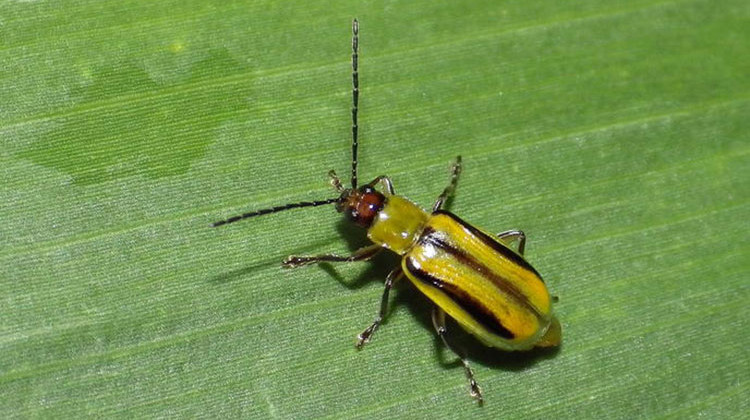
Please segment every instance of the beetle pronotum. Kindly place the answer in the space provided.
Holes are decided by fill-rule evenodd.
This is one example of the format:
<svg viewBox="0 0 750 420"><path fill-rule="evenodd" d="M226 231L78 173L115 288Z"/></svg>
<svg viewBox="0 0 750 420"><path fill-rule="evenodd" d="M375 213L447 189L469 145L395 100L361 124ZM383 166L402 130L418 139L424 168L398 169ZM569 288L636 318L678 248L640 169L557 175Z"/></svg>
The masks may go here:
<svg viewBox="0 0 750 420"><path fill-rule="evenodd" d="M382 174L363 186L358 186L358 111L359 93L358 60L359 24L355 18L352 28L352 148L351 187L345 188L333 170L328 173L339 196L323 200L293 203L254 211L213 223L215 227L257 216L298 208L335 204L336 211L346 214L349 220L367 230L367 237L374 243L346 256L328 254L311 256L289 256L282 262L285 267L297 267L322 262L351 262L368 260L383 249L388 249L402 256L401 265L393 270L386 278L379 311L374 321L358 336L356 347L360 348L369 341L381 323L387 311L389 293L395 281L405 277L434 303L432 317L434 329L447 348L460 357L469 383L471 395L481 402L482 394L462 349L449 343L447 338L446 315L452 318L463 328L488 346L510 351L560 345L562 328L552 312L550 296L539 274L523 257L526 239L525 233L517 229L503 232L494 237L474 227L442 208L447 198L454 192L461 169L461 156L457 157L452 167L449 183L438 197L429 213L410 201L395 194L392 179ZM517 251L510 248L517 241Z"/></svg>

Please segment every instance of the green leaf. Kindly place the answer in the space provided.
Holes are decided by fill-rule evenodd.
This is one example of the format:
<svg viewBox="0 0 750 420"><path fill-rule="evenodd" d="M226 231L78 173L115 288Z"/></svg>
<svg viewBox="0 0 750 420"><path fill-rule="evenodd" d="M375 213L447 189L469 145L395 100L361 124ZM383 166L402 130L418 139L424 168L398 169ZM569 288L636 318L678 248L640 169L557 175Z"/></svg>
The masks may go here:
<svg viewBox="0 0 750 420"><path fill-rule="evenodd" d="M750 171L750 6L742 0L469 2L314 2L82 1L8 1L0 5L0 129L3 181L0 185L0 410L10 418L45 417L467 418L736 418L748 412L748 346ZM429 303L404 281L396 289L387 321L362 352L354 349L355 336L376 316L384 277L399 259L385 254L368 263L281 270L279 263L287 254L346 253L366 243L361 231L342 222L331 207L290 211L212 230L209 223L237 213L292 202L333 197L326 173L332 167L346 178L350 163L350 21L361 19L360 178L391 175L397 191L428 208L447 183L450 162L461 153L465 166L451 210L489 232L520 228L528 234L527 255L559 300L555 308L564 328L560 351L510 354L481 347L459 332L453 340L468 343L470 359L487 401L481 408L471 400L461 367L433 336Z"/></svg>

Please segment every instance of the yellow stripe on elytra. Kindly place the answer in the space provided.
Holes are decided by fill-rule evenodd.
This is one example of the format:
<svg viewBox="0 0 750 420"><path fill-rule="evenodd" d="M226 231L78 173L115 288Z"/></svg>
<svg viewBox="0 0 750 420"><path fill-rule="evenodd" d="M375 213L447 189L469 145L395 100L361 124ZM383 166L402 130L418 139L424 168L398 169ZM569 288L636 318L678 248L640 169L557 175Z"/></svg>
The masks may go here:
<svg viewBox="0 0 750 420"><path fill-rule="evenodd" d="M504 293L488 277L488 273L481 273L464 264L453 255L430 245L417 247L408 255L420 264L422 270L446 284L454 287L470 298L485 311L489 311L498 322L516 336L512 341L524 342L536 334L540 326L538 317L525 306L515 298ZM472 324L471 316L464 311L451 311L447 304L443 304L444 309L461 324ZM442 301L451 299L441 292L437 294L423 283L416 285L430 297ZM483 334L493 334L491 330L482 326Z"/></svg>
<svg viewBox="0 0 750 420"><path fill-rule="evenodd" d="M531 347L550 322L550 299L542 281L534 271L518 263L520 258L494 238L473 232L461 224L455 216L446 214L434 214L428 220L419 241L405 256L404 264L407 275L418 288L466 329L485 343L496 347L517 350ZM511 339L498 335L498 326L514 335ZM407 257L419 272L412 273L406 266ZM478 318L469 313L484 315Z"/></svg>
<svg viewBox="0 0 750 420"><path fill-rule="evenodd" d="M492 247L474 235L451 217L445 214L438 214L428 219L428 225L437 231L444 233L454 247L462 250L495 273L502 277L515 288L544 316L550 313L550 298L546 287L537 274L495 251ZM501 243L496 239L487 234L496 243L504 247L511 252L515 252Z"/></svg>

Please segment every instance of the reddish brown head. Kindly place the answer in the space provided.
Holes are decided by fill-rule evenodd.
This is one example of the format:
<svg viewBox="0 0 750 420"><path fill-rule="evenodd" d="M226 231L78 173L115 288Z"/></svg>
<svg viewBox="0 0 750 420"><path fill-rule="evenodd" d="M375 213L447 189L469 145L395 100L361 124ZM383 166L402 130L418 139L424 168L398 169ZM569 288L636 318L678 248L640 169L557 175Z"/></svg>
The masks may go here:
<svg viewBox="0 0 750 420"><path fill-rule="evenodd" d="M373 222L375 217L385 204L385 196L381 193L377 191L371 186L367 185L354 189L348 189L343 191L336 205L337 211L345 213L350 220L363 227L368 228Z"/></svg>

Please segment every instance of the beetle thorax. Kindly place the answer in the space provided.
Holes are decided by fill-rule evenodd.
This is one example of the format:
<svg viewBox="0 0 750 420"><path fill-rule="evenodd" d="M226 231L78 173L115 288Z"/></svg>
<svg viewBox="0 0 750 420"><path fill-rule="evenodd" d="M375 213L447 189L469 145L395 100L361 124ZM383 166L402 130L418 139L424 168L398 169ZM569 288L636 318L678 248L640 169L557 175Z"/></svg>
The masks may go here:
<svg viewBox="0 0 750 420"><path fill-rule="evenodd" d="M418 239L429 216L424 210L407 199L396 195L387 195L384 207L378 213L368 230L368 239L402 255L408 251Z"/></svg>

